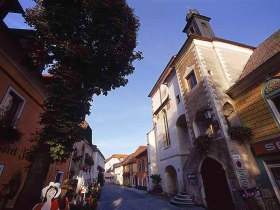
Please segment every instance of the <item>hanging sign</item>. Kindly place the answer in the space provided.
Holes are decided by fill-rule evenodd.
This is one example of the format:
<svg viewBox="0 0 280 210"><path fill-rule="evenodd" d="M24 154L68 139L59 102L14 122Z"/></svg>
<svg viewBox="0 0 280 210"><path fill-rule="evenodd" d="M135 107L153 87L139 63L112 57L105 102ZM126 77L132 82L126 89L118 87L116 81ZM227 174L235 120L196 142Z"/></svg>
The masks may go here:
<svg viewBox="0 0 280 210"><path fill-rule="evenodd" d="M234 163L235 169L240 186L242 189L246 189L250 187L249 184L249 176L247 170L244 168L241 158L239 160L238 156L241 157L238 155L232 155L232 158Z"/></svg>
<svg viewBox="0 0 280 210"><path fill-rule="evenodd" d="M196 179L196 175L194 174L187 174L187 179L191 180Z"/></svg>

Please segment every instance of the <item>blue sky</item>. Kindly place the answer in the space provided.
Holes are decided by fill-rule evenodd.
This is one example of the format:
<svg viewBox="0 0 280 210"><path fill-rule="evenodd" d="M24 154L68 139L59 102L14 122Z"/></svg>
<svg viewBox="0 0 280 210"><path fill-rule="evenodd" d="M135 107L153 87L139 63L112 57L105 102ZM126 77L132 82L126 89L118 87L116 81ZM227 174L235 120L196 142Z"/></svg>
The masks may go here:
<svg viewBox="0 0 280 210"><path fill-rule="evenodd" d="M141 24L137 49L143 52L144 60L135 62L135 70L134 74L128 77L129 81L128 85L122 88L110 92L108 96L102 96L94 97L91 110L91 115L86 118L93 131L93 143L97 145L106 158L115 153L122 153L129 154L135 151L139 145L146 145L146 134L152 129L152 122L151 103L148 95L150 91L172 55L176 54L186 39L186 35L182 31L186 23L185 16L188 8L197 8L201 14L212 18L210 22L216 36L222 38L250 45L256 46L267 38L280 27L280 0L128 0L128 4L135 9L135 14L139 17ZM18 22L20 18L10 16L6 21L10 25L22 26ZM22 5L25 7L32 4L30 0L21 0Z"/></svg>

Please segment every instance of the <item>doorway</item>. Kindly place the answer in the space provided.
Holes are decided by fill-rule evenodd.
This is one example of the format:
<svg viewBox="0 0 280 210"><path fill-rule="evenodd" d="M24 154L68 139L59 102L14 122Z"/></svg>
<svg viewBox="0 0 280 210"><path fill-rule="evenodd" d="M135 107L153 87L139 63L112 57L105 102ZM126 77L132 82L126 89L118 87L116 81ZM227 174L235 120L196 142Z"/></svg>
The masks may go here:
<svg viewBox="0 0 280 210"><path fill-rule="evenodd" d="M166 187L166 192L170 195L175 195L179 190L178 186L177 173L174 167L170 165L166 167L165 171Z"/></svg>
<svg viewBox="0 0 280 210"><path fill-rule="evenodd" d="M211 158L206 158L203 163L201 167L201 173L203 181L204 188L207 204L209 210L234 210L234 206L229 188L226 177L225 172L221 164L215 160Z"/></svg>

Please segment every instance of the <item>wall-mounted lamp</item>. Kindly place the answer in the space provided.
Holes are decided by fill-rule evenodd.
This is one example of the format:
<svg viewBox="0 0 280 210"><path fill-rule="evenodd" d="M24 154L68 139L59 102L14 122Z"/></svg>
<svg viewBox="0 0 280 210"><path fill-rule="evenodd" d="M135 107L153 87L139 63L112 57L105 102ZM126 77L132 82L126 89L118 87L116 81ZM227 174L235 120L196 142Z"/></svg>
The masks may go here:
<svg viewBox="0 0 280 210"><path fill-rule="evenodd" d="M212 114L210 110L206 110L204 113L204 115L206 119L211 120L212 118Z"/></svg>

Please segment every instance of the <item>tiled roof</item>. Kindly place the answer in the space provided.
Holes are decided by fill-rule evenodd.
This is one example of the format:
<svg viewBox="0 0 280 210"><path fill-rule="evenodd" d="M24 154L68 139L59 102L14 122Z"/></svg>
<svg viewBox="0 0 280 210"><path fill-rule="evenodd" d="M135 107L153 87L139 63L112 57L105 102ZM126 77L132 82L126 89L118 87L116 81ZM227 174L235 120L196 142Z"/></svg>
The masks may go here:
<svg viewBox="0 0 280 210"><path fill-rule="evenodd" d="M134 152L134 156L135 158L147 150L147 146L139 146L137 150Z"/></svg>
<svg viewBox="0 0 280 210"><path fill-rule="evenodd" d="M134 153L131 154L124 160L122 165L125 165L123 166L128 165L135 162Z"/></svg>
<svg viewBox="0 0 280 210"><path fill-rule="evenodd" d="M279 52L280 52L280 30L278 30L267 39L258 46L254 51L250 57L238 81L242 80L244 78L254 71L256 69L267 61Z"/></svg>
<svg viewBox="0 0 280 210"><path fill-rule="evenodd" d="M113 154L112 156L106 159L105 158L105 163L109 161L110 159L115 158L119 159L124 158L124 159L128 157L128 155L124 154Z"/></svg>

